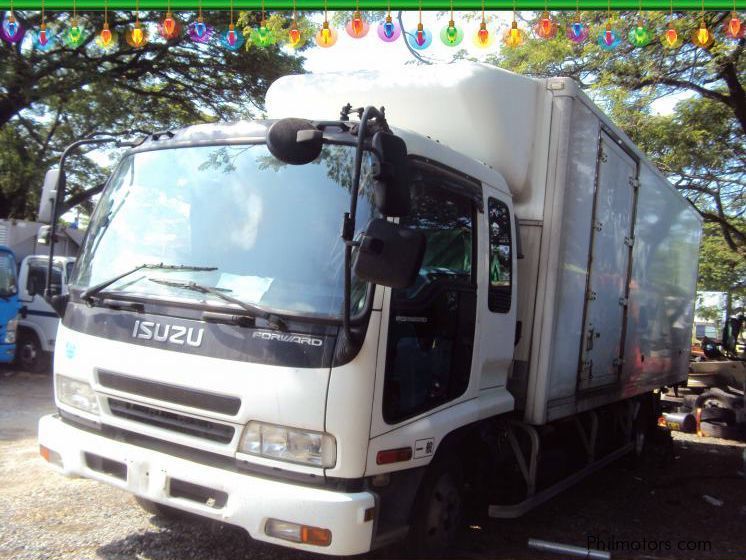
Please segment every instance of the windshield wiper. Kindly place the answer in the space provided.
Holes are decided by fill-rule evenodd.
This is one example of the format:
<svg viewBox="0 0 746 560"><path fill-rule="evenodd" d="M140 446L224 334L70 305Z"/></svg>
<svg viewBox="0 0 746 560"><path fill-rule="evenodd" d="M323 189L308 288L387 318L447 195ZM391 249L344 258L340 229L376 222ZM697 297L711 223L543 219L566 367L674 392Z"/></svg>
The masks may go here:
<svg viewBox="0 0 746 560"><path fill-rule="evenodd" d="M285 323L278 315L269 312L262 308L225 294L222 290L213 287L207 286L191 281L165 280L165 279L148 278L149 281L163 285L180 288L200 293L213 295L224 301L237 305L254 317L265 319L271 328L284 331L288 329Z"/></svg>
<svg viewBox="0 0 746 560"><path fill-rule="evenodd" d="M80 298L92 304L93 298L106 288L119 280L140 270L148 269L169 270L198 271L212 271L217 270L217 267L203 267L184 265L169 265L161 263L157 264L144 264L140 265L112 278L106 280L87 289L81 293Z"/></svg>

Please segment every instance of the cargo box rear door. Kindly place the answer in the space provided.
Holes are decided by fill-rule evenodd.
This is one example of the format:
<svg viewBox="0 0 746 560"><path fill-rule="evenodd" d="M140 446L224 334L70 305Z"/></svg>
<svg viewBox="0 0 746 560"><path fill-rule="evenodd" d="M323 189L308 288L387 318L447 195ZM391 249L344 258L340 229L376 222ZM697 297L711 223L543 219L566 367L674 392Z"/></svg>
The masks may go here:
<svg viewBox="0 0 746 560"><path fill-rule="evenodd" d="M637 162L608 135L602 131L597 167L594 205L584 321L584 335L581 343L578 385L580 390L596 388L618 382L621 369L624 343L623 336L626 317L629 275L636 197Z"/></svg>

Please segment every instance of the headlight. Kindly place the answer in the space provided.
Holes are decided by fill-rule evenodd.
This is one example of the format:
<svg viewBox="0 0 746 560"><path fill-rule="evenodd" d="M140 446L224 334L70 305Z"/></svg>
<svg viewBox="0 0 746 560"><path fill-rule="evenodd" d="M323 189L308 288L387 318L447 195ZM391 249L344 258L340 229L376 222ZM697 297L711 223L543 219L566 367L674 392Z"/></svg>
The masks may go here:
<svg viewBox="0 0 746 560"><path fill-rule="evenodd" d="M99 414L99 409L95 393L91 386L88 382L79 381L62 375L55 376L57 398L60 402L92 414Z"/></svg>
<svg viewBox="0 0 746 560"><path fill-rule="evenodd" d="M286 461L327 468L333 467L336 462L336 441L333 436L324 433L301 430L252 421L248 423L242 436L238 451L249 454Z"/></svg>
<svg viewBox="0 0 746 560"><path fill-rule="evenodd" d="M4 340L5 343L11 344L16 342L16 336L17 330L18 320L14 318L7 323L5 335Z"/></svg>

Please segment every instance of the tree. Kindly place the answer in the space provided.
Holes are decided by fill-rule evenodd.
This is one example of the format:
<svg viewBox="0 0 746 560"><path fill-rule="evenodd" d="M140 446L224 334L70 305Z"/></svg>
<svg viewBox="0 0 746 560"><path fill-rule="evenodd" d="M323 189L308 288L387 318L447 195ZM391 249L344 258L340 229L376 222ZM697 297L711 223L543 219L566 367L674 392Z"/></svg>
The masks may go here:
<svg viewBox="0 0 746 560"><path fill-rule="evenodd" d="M564 29L576 18L574 13L559 14L559 36L551 40L532 38L516 49L504 48L489 61L498 66L535 77L566 76L574 78L611 116L614 121L642 148L677 187L692 200L706 221L718 227L708 230L708 236L719 230L722 239L735 258L742 258L746 249L746 223L743 219L746 206L746 59L743 55L746 39L728 43L721 32L730 12L707 13L704 19L707 25L717 33L717 42L709 49L698 48L689 41L700 21L691 13L677 13L673 17L665 12L645 12L646 25L661 36L670 20L686 43L678 49L666 49L657 38L643 48L633 48L626 40L626 32L639 16L629 12L618 14L611 21L613 29L623 34L623 42L613 53L604 52L595 40L606 24L606 13L582 12L581 21L590 22L590 39L582 45L576 45L564 37ZM686 98L677 104L672 115L657 116L652 113L651 104L655 99L674 94L686 94ZM538 11L525 21L533 26L540 16Z"/></svg>
<svg viewBox="0 0 746 560"><path fill-rule="evenodd" d="M245 52L231 52L214 42L206 45L196 44L184 35L168 41L154 37L144 48L134 49L123 42L112 52L97 52L92 33L78 48L59 46L45 53L28 49L28 44L0 47L0 217L32 218L37 207L38 195L45 170L53 164L63 148L73 140L103 131L139 133L172 128L198 122L253 116L262 111L264 95L270 83L279 76L302 71L302 58L274 46L262 49L247 44ZM74 158L70 180L73 190L91 186L105 177L106 171L89 158ZM129 12L109 12L109 26L120 34L136 20ZM26 29L39 28L39 13L16 12L16 16ZM219 30L228 29L228 14L221 12L206 14L205 19ZM164 17L161 12L140 13L142 25L155 33L154 24ZM237 29L255 26L262 15L254 12L241 13ZM103 23L103 14L87 14L89 31L99 30ZM269 18L278 33L281 24ZM305 19L299 18L299 26L309 26Z"/></svg>
<svg viewBox="0 0 746 560"><path fill-rule="evenodd" d="M735 301L746 302L746 250L736 252L732 251L720 233L718 224L713 223L707 223L704 228L701 249L699 269L698 290L724 292L726 296L726 304L728 315L732 314ZM739 227L746 227L742 222Z"/></svg>

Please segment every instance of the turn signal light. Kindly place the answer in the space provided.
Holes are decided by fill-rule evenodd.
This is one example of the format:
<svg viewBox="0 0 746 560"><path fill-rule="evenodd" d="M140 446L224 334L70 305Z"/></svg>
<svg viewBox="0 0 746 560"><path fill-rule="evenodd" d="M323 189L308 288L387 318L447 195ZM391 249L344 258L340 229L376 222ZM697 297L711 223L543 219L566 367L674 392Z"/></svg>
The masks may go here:
<svg viewBox="0 0 746 560"><path fill-rule="evenodd" d="M389 464L399 462L409 461L412 457L412 451L411 447L379 451L377 454L376 461L378 465Z"/></svg>
<svg viewBox="0 0 746 560"><path fill-rule="evenodd" d="M275 519L268 519L265 525L265 533L269 536L293 542L318 546L330 546L332 539L332 535L331 531L327 529L303 525Z"/></svg>
<svg viewBox="0 0 746 560"><path fill-rule="evenodd" d="M46 447L42 445L39 446L40 455L48 462L52 464L57 466L62 467L63 464L61 455L57 452Z"/></svg>

